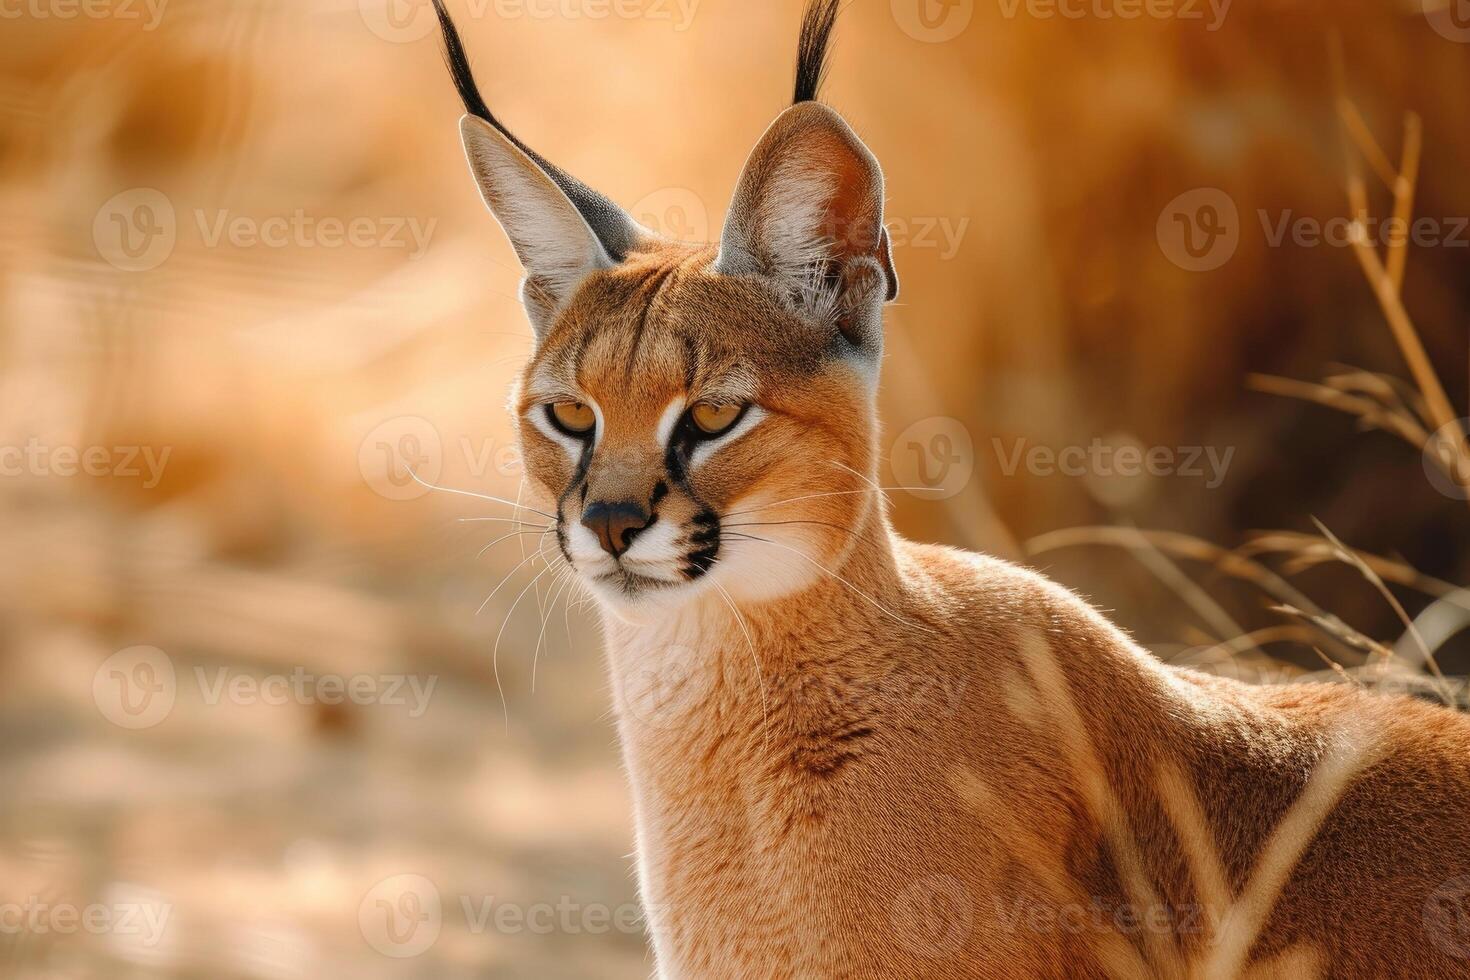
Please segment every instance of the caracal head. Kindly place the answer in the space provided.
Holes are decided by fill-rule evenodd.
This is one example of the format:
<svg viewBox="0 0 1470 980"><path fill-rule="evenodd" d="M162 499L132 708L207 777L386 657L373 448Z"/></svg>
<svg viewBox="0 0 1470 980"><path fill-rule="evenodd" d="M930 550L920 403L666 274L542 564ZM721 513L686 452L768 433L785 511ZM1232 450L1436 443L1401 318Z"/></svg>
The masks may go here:
<svg viewBox="0 0 1470 980"><path fill-rule="evenodd" d="M836 4L821 0L804 28L796 103L777 116L748 157L717 244L673 242L642 227L609 200L567 175L512 136L483 106L455 32L440 4L452 69L469 112L459 123L466 156L482 198L509 238L525 270L521 296L537 342L513 398L532 505L555 517L555 545L592 592L615 612L633 619L713 589L744 602L768 600L802 590L853 547L863 516L881 503L867 478L874 469L875 393L882 348L881 310L898 292L883 215L883 178L876 160L840 115L812 99Z"/></svg>

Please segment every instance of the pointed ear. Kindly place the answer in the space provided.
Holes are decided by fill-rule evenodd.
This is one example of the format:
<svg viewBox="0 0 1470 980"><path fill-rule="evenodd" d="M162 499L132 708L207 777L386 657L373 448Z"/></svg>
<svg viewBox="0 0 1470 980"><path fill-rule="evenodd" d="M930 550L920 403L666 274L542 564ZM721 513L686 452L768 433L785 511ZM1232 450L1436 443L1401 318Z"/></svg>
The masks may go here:
<svg viewBox="0 0 1470 980"><path fill-rule="evenodd" d="M460 119L460 130L466 156L484 201L508 237L526 273L520 295L533 328L539 339L587 274L616 264L581 212L555 181L528 155L490 123L470 114Z"/></svg>
<svg viewBox="0 0 1470 980"><path fill-rule="evenodd" d="M727 274L759 275L773 280L798 309L817 318L833 320L852 343L869 350L881 349L881 305L897 297L898 283L892 264L890 240L883 224L884 179L876 159L837 112L817 102L802 102L782 112L756 145L741 176L722 235L716 269Z"/></svg>

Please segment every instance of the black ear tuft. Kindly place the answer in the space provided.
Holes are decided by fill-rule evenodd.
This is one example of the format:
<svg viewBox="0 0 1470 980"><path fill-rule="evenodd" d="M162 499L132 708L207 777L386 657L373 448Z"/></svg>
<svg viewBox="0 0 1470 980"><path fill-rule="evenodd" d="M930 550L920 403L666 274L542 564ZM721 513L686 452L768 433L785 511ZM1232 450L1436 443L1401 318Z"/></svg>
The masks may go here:
<svg viewBox="0 0 1470 980"><path fill-rule="evenodd" d="M442 31L446 61L454 84L467 113L482 119L491 125L534 161L574 204L614 260L621 261L636 243L638 232L629 218L612 202L558 167L524 143L491 113L478 88L459 33L442 0L432 0Z"/></svg>
<svg viewBox="0 0 1470 980"><path fill-rule="evenodd" d="M482 97L475 80L459 33L442 0L433 0L443 36L445 58L454 84L467 112L484 120L505 133L505 129L492 114Z"/></svg>
<svg viewBox="0 0 1470 980"><path fill-rule="evenodd" d="M799 42L794 97L794 104L817 100L827 67L826 60L831 38L839 11L839 0L810 0L804 15Z"/></svg>

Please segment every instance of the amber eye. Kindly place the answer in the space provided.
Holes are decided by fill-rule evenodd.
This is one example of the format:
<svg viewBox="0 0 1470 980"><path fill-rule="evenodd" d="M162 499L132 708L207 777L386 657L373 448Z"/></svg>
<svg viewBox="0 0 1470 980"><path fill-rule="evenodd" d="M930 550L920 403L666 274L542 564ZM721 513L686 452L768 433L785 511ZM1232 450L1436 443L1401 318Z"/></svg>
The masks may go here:
<svg viewBox="0 0 1470 980"><path fill-rule="evenodd" d="M568 434L577 435L584 435L592 431L596 423L596 417L590 406L579 402L559 402L550 406L550 414L557 427Z"/></svg>
<svg viewBox="0 0 1470 980"><path fill-rule="evenodd" d="M742 414L744 406L736 404L719 405L703 402L694 404L689 415L699 431L707 435L718 435L728 430Z"/></svg>

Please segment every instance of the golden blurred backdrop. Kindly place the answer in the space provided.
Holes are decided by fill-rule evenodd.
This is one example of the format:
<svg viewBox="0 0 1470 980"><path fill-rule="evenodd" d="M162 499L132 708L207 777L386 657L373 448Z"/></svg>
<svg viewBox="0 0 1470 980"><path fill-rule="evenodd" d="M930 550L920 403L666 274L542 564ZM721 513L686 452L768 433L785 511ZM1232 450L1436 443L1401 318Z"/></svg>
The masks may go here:
<svg viewBox="0 0 1470 980"><path fill-rule="evenodd" d="M423 0L0 0L0 873L0 972L25 977L641 977L651 970L635 905L631 829L593 615L571 595L533 585L521 538L502 540L504 508L413 482L516 497L520 478L505 401L530 344L514 254L480 203L457 144L458 107ZM1446 670L1466 673L1470 512L1417 446L1377 415L1321 399L1398 403L1434 422L1346 231L1349 160L1361 159L1370 214L1387 216L1402 146L1422 134L1412 213L1430 222L1408 248L1401 297L1451 403L1466 415L1470 333L1470 10L1409 0L854 0L843 13L827 93L884 163L902 296L888 316L883 480L939 490L890 494L903 532L1030 561L1090 597L1160 655L1178 659L1295 622L1230 562L1195 562L1201 542L1266 555L1259 566L1390 648L1405 630L1371 580L1325 545L1311 518L1363 552L1434 640ZM451 0L490 103L511 128L547 156L675 238L713 239L746 152L788 98L801 0ZM1294 627L1235 646L1271 677L1321 669L1316 640ZM1329 383L1312 399L1284 396L1260 375ZM1362 154L1368 132L1392 165Z"/></svg>

